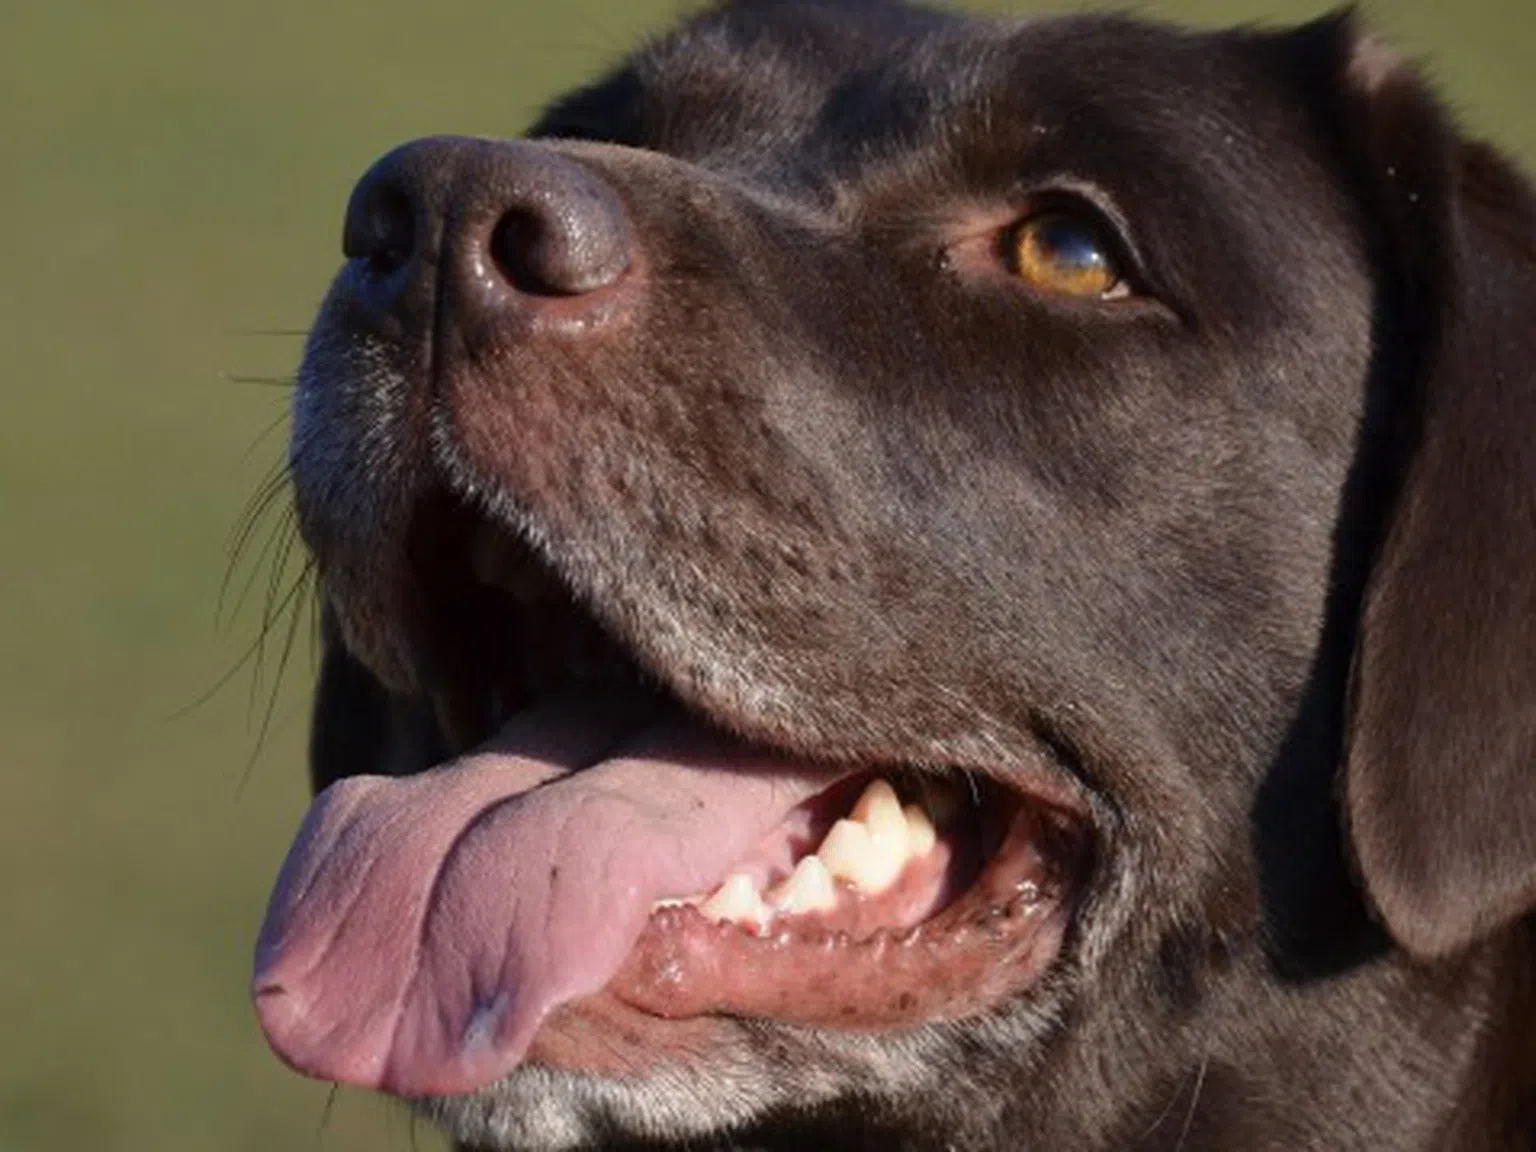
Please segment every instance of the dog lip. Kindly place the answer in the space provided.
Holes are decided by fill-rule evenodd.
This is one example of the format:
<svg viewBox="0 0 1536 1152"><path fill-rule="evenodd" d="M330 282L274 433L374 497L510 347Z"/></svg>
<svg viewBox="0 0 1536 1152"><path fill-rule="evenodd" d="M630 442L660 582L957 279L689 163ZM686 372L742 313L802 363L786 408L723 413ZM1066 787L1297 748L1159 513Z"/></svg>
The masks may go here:
<svg viewBox="0 0 1536 1152"><path fill-rule="evenodd" d="M1017 796L1001 845L966 890L921 923L853 939L843 933L801 928L793 922L766 936L755 935L735 924L708 922L693 905L659 908L606 993L651 1016L674 1020L710 1015L760 1018L796 1025L866 1029L908 1028L989 1009L1009 995L1032 987L1053 964L1062 946L1084 857L1084 837L1064 815Z"/></svg>

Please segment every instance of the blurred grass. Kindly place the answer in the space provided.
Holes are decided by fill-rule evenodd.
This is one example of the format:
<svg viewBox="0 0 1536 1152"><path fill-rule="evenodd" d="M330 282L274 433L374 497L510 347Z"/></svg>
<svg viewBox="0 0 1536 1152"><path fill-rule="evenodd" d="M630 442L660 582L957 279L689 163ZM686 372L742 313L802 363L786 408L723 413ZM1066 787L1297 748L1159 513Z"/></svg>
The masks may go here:
<svg viewBox="0 0 1536 1152"><path fill-rule="evenodd" d="M282 451L286 388L231 379L290 375L311 313L336 262L339 214L354 176L391 144L432 131L514 134L546 96L596 68L679 9L653 0L573 0L536 7L481 0L336 6L313 0L234 5L183 0L3 0L0 5L0 352L4 353L0 461L0 1059L0 1151L435 1148L433 1137L375 1099L304 1082L280 1069L259 1038L244 995L250 947L274 870L305 804L301 750L311 658L305 637L274 698L275 654L193 709L254 638L266 585L261 566L250 604L222 631L214 622L229 530ZM1528 0L1381 0L1375 16L1410 52L1431 54L1435 72L1469 122L1529 157L1536 153L1528 60L1536 13ZM1300 16L1317 4L1170 0L1149 10L1204 22ZM256 730L270 698L273 726L256 754Z"/></svg>

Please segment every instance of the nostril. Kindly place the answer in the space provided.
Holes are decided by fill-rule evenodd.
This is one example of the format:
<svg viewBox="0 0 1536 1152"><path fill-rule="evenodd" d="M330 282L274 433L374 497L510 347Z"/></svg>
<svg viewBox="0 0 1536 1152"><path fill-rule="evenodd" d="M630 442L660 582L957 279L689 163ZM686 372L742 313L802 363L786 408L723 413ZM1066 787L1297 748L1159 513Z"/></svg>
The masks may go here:
<svg viewBox="0 0 1536 1152"><path fill-rule="evenodd" d="M412 254L415 237L415 213L409 197L397 187L382 183L363 188L347 215L343 238L343 254L350 259L365 259L377 275L389 275L405 264Z"/></svg>
<svg viewBox="0 0 1536 1152"><path fill-rule="evenodd" d="M543 295L564 295L573 294L560 286L548 271L549 254L541 249L548 246L545 231L536 214L528 211L516 210L505 215L494 229L490 244L491 255L500 274L511 284L524 292Z"/></svg>
<svg viewBox="0 0 1536 1152"><path fill-rule="evenodd" d="M547 296L574 296L593 292L615 282L630 266L630 243L627 224L622 210L579 188L565 190L568 195L556 203L517 207L506 213L495 227L490 240L490 252L501 275L523 293Z"/></svg>

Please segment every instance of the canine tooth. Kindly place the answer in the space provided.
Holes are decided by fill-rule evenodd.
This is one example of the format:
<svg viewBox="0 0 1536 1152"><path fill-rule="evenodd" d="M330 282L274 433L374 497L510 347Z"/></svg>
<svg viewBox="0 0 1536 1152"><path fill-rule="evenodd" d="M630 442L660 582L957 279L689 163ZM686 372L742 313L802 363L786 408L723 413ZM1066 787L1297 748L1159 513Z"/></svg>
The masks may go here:
<svg viewBox="0 0 1536 1152"><path fill-rule="evenodd" d="M892 786L885 779L876 779L868 785L854 807L850 818L866 825L869 829L872 839L878 842L883 839L888 838L901 845L905 856L907 825L900 802Z"/></svg>
<svg viewBox="0 0 1536 1152"><path fill-rule="evenodd" d="M759 930L763 929L772 918L772 910L766 905L751 878L742 872L730 876L699 908L701 914L713 920L734 922Z"/></svg>
<svg viewBox="0 0 1536 1152"><path fill-rule="evenodd" d="M925 856L936 846L937 836L936 829L926 810L919 804L909 804L903 810L907 826L908 855L915 858Z"/></svg>
<svg viewBox="0 0 1536 1152"><path fill-rule="evenodd" d="M894 788L885 779L876 779L866 789L853 809L852 817L869 828L871 842L882 867L882 875L876 878L875 890L883 890L899 875L912 851L910 841L908 822ZM883 878L887 871L890 877Z"/></svg>
<svg viewBox="0 0 1536 1152"><path fill-rule="evenodd" d="M803 858L796 866L790 876L773 889L768 896L768 902L780 913L791 915L820 911L829 911L836 907L837 897L832 875L823 861L814 855Z"/></svg>

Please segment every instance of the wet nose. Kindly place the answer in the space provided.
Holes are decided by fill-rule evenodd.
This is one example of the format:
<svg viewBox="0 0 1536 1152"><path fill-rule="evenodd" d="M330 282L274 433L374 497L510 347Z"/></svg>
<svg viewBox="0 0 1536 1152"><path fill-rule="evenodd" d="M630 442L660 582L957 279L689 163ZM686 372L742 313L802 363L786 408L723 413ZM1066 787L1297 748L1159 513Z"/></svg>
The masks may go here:
<svg viewBox="0 0 1536 1152"><path fill-rule="evenodd" d="M432 293L452 289L451 305L490 320L505 312L536 320L541 313L568 314L581 301L614 288L632 264L632 241L627 216L619 196L596 172L538 143L431 137L402 146L376 162L356 186L346 212L343 240L344 255L362 265L361 292L371 306L409 322L416 310L427 323L435 306Z"/></svg>

